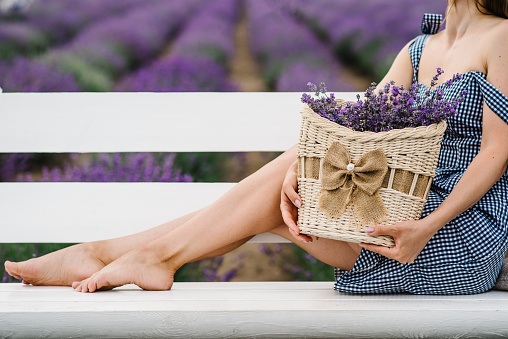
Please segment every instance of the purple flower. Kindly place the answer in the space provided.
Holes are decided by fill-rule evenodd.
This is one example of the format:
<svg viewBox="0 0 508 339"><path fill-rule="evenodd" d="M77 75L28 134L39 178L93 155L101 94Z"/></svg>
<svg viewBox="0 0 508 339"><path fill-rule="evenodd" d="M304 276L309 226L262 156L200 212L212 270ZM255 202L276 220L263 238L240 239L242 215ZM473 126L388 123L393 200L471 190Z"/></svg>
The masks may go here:
<svg viewBox="0 0 508 339"><path fill-rule="evenodd" d="M20 57L8 63L4 62L0 62L1 86L5 92L75 92L80 90L72 75L65 73L54 67L41 62Z"/></svg>
<svg viewBox="0 0 508 339"><path fill-rule="evenodd" d="M64 163L63 168L57 167L52 168L42 167L42 173L41 182L191 182L192 178L187 174L183 173L179 170L174 168L173 164L174 154L170 154L160 155L152 153L130 153L123 156L118 153L114 154L97 154L91 162L77 165L69 163ZM32 181L32 174L28 172L18 177L18 181Z"/></svg>
<svg viewBox="0 0 508 339"><path fill-rule="evenodd" d="M396 55L405 44L420 33L419 24L424 13L444 13L446 6L446 2L439 0L431 0L414 2L411 6L402 8L401 2L388 0L367 1L363 2L327 0L299 1L296 7L293 0L277 0L287 6L294 7L293 16L307 23L323 40L332 45L338 56L348 60L361 69L378 77L383 77Z"/></svg>
<svg viewBox="0 0 508 339"><path fill-rule="evenodd" d="M419 90L420 84L416 83L412 84L409 90L405 90L401 87L396 86L391 81L375 94L376 83L372 84L365 92L365 100L359 100L355 104L348 103L341 107L330 97L326 95L326 91L318 89L312 82L308 84L309 90L314 90L317 98L313 99L305 93L302 96L301 101L305 103L318 114L332 121L357 131L366 131L379 132L408 127L426 126L438 122L449 117L455 113L457 105L463 100L465 92L460 93L457 98L445 99L445 93L442 88L432 89L434 85L422 94ZM444 73L439 67L433 81ZM425 95L425 100L420 99L420 95ZM458 75L453 77L458 80ZM321 89L326 88L322 84Z"/></svg>
<svg viewBox="0 0 508 339"><path fill-rule="evenodd" d="M315 35L304 22L293 17L294 11L281 11L279 6L272 1L262 0L249 0L246 7L249 20L249 40L251 49L258 60L265 80L269 88L278 91L299 91L303 89L301 85L312 79L324 81L333 89L339 91L351 90L351 86L341 81L339 77L343 67L335 57L332 50ZM282 0L281 4L285 6L288 2Z"/></svg>
<svg viewBox="0 0 508 339"><path fill-rule="evenodd" d="M153 64L140 70L124 79L116 88L117 91L124 91L137 92L141 91L160 92L183 92L206 91L222 92L225 91L233 91L237 88L228 80L225 69L208 58L174 56L157 61Z"/></svg>

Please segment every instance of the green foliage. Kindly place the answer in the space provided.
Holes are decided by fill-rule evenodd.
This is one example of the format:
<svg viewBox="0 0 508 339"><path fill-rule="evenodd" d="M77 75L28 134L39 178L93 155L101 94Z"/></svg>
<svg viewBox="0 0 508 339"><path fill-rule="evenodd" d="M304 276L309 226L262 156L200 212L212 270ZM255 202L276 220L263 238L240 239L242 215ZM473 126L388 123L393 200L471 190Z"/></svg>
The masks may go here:
<svg viewBox="0 0 508 339"><path fill-rule="evenodd" d="M296 270L293 272L295 280L310 281L332 281L335 279L333 267L322 262L313 257L300 247L293 245L292 247L292 251L295 258L295 267L299 267L301 271Z"/></svg>
<svg viewBox="0 0 508 339"><path fill-rule="evenodd" d="M207 57L213 60L214 62L226 67L228 62L228 57L225 51L221 47L213 45L207 45L204 44L202 45L191 46L180 49L178 53L183 56L196 57Z"/></svg>
<svg viewBox="0 0 508 339"><path fill-rule="evenodd" d="M318 260L296 245L294 244L286 244L271 246L260 244L259 247L260 251L269 257L272 265L277 265L287 272L292 276L292 280L297 281L334 281L334 271L333 267Z"/></svg>
<svg viewBox="0 0 508 339"><path fill-rule="evenodd" d="M195 182L218 182L223 181L223 166L229 157L228 153L220 152L199 152L195 153L178 153L174 160L174 167L181 169L182 173L189 173Z"/></svg>
<svg viewBox="0 0 508 339"><path fill-rule="evenodd" d="M0 44L0 60L10 60L21 55L28 57L38 56L52 44L52 40L49 35L40 31L33 27L25 26L25 31L26 41L4 39Z"/></svg>
<svg viewBox="0 0 508 339"><path fill-rule="evenodd" d="M41 58L42 61L48 63L57 67L63 71L73 74L75 80L85 92L105 92L112 91L113 87L113 81L101 71L92 66L83 60L73 55L61 53L62 54L48 54Z"/></svg>

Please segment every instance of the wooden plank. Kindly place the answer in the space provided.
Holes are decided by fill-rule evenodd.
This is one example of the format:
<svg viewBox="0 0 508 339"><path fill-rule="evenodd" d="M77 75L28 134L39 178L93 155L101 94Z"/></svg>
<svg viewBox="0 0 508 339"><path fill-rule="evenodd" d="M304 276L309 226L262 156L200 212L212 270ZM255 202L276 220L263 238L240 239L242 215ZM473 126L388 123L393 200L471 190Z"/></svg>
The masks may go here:
<svg viewBox="0 0 508 339"><path fill-rule="evenodd" d="M298 141L301 103L300 99L301 93L236 93L9 93L0 95L0 153L35 152L134 152L149 151L153 152L274 151L286 150ZM356 93L339 93L339 97L352 98Z"/></svg>
<svg viewBox="0 0 508 339"><path fill-rule="evenodd" d="M0 337L91 337L208 337L212 338L297 336L302 337L455 337L508 336L508 294L498 291L470 296L361 295L344 294L333 291L331 282L258 282L254 283L175 283L172 291L154 292L142 291L132 286L94 294L82 294L65 287L36 287L17 284L0 284Z"/></svg>
<svg viewBox="0 0 508 339"><path fill-rule="evenodd" d="M0 183L0 203L1 227L3 231L0 235L0 243L33 242L45 242L68 243L92 241L117 237L136 233L174 219L209 205L231 188L234 183ZM288 242L273 235L265 235L254 242Z"/></svg>

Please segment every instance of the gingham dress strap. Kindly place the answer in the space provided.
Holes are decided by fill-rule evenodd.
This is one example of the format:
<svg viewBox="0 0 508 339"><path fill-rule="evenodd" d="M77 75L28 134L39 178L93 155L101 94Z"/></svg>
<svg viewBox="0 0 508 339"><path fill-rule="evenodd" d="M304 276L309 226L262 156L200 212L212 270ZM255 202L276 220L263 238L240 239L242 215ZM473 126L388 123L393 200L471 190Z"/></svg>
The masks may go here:
<svg viewBox="0 0 508 339"><path fill-rule="evenodd" d="M443 16L440 14L432 14L426 13L423 18L421 26L421 30L423 34L435 34L439 31L441 24L443 20Z"/></svg>
<svg viewBox="0 0 508 339"><path fill-rule="evenodd" d="M418 74L420 59L424 48L429 37L429 35L420 35L413 40L409 46L409 51L412 64L413 68L413 83L418 82Z"/></svg>
<svg viewBox="0 0 508 339"><path fill-rule="evenodd" d="M489 82L484 78L484 74L480 72L474 72L473 74L479 85L485 101L490 109L500 117L504 121L508 124L508 97L505 95L497 88Z"/></svg>

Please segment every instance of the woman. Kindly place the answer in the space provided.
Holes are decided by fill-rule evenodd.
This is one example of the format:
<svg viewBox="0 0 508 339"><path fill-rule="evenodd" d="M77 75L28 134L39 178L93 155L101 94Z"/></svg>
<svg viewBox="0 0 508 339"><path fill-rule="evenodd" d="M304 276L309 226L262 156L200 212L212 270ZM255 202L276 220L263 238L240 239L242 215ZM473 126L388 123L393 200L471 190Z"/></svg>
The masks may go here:
<svg viewBox="0 0 508 339"><path fill-rule="evenodd" d="M462 79L444 92L450 99L463 90L469 91L456 116L450 119L430 196L421 220L407 221L393 225L369 227L366 231L372 235L392 235L396 244L393 248L313 238L300 234L294 218L301 201L296 191L296 146L291 149L240 183L213 204L203 209L141 233L121 238L72 246L39 258L19 263L5 262L6 270L13 276L33 285L72 285L77 292L92 292L129 283L151 290L171 289L175 271L187 262L224 254L240 246L254 235L268 231L291 240L317 258L337 268L336 290L368 293L401 292L435 294L480 293L493 287L508 245L508 111L508 47L505 41L508 31L508 0L449 0L446 30L432 36L420 36L403 48L381 85L391 80L407 88L415 80L428 87L438 66L448 74L463 73Z"/></svg>

